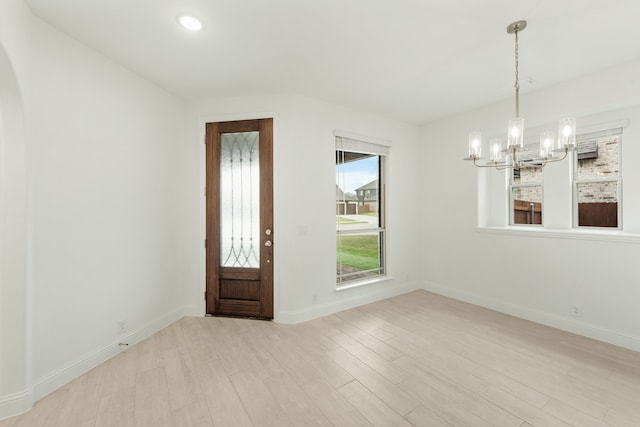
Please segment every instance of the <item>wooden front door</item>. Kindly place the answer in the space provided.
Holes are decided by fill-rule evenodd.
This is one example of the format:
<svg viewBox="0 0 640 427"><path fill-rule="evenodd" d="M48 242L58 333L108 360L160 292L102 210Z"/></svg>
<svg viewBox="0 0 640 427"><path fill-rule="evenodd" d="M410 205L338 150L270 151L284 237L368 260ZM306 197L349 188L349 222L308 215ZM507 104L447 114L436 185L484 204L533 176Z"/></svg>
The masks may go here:
<svg viewBox="0 0 640 427"><path fill-rule="evenodd" d="M207 314L264 318L273 319L273 119L268 119L210 123L206 125L206 309Z"/></svg>

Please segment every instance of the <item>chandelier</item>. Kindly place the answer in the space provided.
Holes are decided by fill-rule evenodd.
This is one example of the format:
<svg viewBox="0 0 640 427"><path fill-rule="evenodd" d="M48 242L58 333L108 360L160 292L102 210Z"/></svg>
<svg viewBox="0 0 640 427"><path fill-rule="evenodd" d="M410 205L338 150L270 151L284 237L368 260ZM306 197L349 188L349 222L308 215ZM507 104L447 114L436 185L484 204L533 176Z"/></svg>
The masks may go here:
<svg viewBox="0 0 640 427"><path fill-rule="evenodd" d="M505 148L501 138L491 138L489 142L489 160L481 158L483 141L481 132L470 132L469 137L469 156L463 160L473 161L474 165L478 167L494 167L499 170L506 169L518 169L526 167L544 167L547 163L560 161L566 158L569 151L575 148L576 140L576 119L569 117L560 119L557 138L553 131L543 131L540 136L540 148L539 153L524 150L524 118L520 117L519 98L519 55L518 34L526 28L528 22L521 20L510 24L507 28L507 33L515 35L515 118L509 121L507 133L507 143Z"/></svg>

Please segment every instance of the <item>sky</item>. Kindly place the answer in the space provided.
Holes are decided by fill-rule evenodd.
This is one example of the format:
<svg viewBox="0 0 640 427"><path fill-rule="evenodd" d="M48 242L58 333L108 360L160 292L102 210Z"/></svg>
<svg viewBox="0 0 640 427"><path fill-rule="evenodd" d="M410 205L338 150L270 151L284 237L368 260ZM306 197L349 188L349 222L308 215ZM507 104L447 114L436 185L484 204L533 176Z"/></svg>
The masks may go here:
<svg viewBox="0 0 640 427"><path fill-rule="evenodd" d="M351 193L355 194L355 189L360 187L378 178L378 156L372 156L350 162L336 165L336 184L346 193Z"/></svg>

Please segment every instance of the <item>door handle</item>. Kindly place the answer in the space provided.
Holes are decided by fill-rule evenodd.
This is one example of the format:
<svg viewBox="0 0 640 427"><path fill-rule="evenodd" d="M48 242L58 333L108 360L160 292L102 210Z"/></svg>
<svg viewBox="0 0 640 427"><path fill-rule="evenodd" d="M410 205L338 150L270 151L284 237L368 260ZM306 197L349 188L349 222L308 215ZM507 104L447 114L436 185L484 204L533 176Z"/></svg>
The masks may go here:
<svg viewBox="0 0 640 427"><path fill-rule="evenodd" d="M272 246L272 242L270 240L266 240L268 241L265 241L264 245L267 247L271 247Z"/></svg>

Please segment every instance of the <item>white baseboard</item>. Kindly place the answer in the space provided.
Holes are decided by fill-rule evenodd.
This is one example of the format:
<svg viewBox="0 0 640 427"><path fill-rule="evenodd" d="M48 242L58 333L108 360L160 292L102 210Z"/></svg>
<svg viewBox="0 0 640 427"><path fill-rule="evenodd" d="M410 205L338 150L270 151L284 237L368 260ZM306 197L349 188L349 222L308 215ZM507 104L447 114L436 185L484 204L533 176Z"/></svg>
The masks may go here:
<svg viewBox="0 0 640 427"><path fill-rule="evenodd" d="M193 304L183 307L183 316L194 317L201 317L205 315L205 311L206 311L204 303L200 304Z"/></svg>
<svg viewBox="0 0 640 427"><path fill-rule="evenodd" d="M190 314L193 309L189 306L185 306L168 313L150 322L138 329L119 337L115 340L87 354L42 377L35 382L33 389L33 402L38 400L54 391L126 349L145 339L183 317ZM127 347L119 347L120 342L129 344Z"/></svg>
<svg viewBox="0 0 640 427"><path fill-rule="evenodd" d="M16 393L0 397L0 420L24 413L31 409L33 403L33 399L30 390L26 390Z"/></svg>
<svg viewBox="0 0 640 427"><path fill-rule="evenodd" d="M314 305L298 310L286 311L282 311L276 316L275 321L280 323L291 324L299 323L335 313L380 300L407 293L422 288L416 283L405 283L398 285L391 285L384 288L371 291L366 286L355 288L345 292L345 298L327 303ZM347 297L346 292L358 293L356 295Z"/></svg>
<svg viewBox="0 0 640 427"><path fill-rule="evenodd" d="M422 289L458 300L466 302L537 323L618 346L640 352L640 337L609 329L574 319L517 305L504 301L431 282L423 283Z"/></svg>

